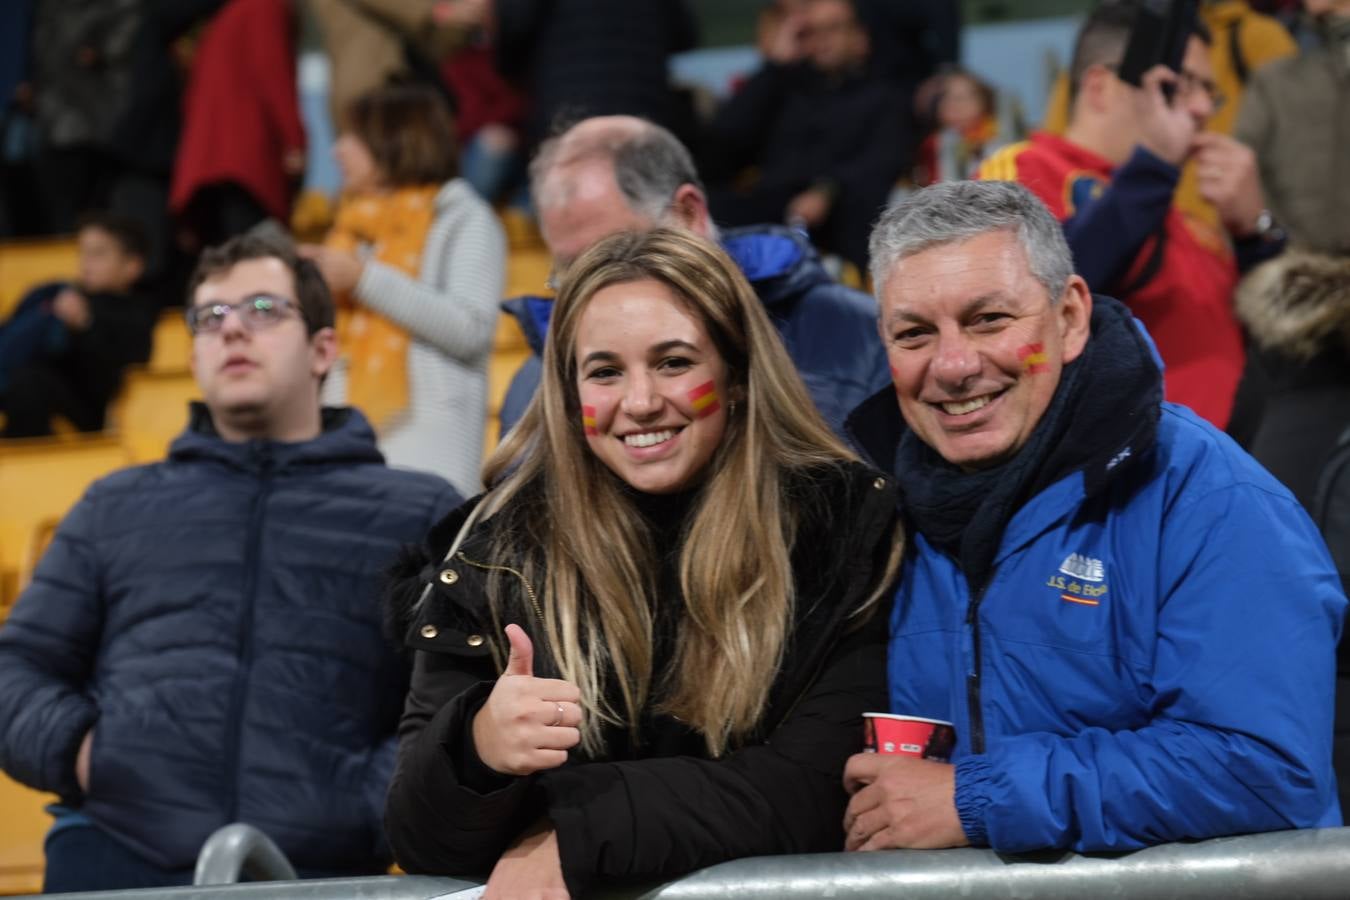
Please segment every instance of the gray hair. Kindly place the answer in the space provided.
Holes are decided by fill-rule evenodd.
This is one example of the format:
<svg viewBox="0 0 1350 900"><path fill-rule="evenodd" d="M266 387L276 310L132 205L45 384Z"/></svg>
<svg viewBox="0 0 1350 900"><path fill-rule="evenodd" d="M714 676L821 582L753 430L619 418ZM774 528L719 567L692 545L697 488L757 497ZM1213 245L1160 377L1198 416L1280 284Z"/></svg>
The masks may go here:
<svg viewBox="0 0 1350 900"><path fill-rule="evenodd" d="M1002 181L962 181L937 184L917 191L886 210L870 234L870 274L878 297L897 262L933 247L963 241L992 231L1007 230L1013 233L1024 248L1031 273L1044 288L1052 305L1058 302L1075 267L1060 224L1041 201L1025 187L1017 183Z"/></svg>
<svg viewBox="0 0 1350 900"><path fill-rule="evenodd" d="M529 169L531 189L537 200L546 177L558 167L591 160L608 161L612 166L617 184L631 209L659 222L668 211L676 191L686 183L705 191L690 152L668 129L647 121L633 118L619 126L577 134L576 126L543 142Z"/></svg>

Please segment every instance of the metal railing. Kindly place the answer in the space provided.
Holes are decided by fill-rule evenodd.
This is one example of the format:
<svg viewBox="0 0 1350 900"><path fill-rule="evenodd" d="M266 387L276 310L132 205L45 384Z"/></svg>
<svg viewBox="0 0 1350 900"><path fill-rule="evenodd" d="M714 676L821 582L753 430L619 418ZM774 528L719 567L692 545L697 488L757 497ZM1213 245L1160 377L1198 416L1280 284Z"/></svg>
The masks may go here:
<svg viewBox="0 0 1350 900"><path fill-rule="evenodd" d="M1116 900L1339 900L1350 897L1350 828L1282 832L1162 845L1128 853L1090 854L1055 852L1010 856L979 849L846 853L742 859L710 867L666 884L595 891L603 900L670 900L836 898L903 900L980 900L1065 900L1108 896ZM64 895L72 900L109 900L135 897L147 900L253 900L264 897L279 900L424 900L474 897L482 881L421 876L386 876L367 878L284 881ZM222 829L208 842L197 871L251 873L264 878L280 854L266 837Z"/></svg>

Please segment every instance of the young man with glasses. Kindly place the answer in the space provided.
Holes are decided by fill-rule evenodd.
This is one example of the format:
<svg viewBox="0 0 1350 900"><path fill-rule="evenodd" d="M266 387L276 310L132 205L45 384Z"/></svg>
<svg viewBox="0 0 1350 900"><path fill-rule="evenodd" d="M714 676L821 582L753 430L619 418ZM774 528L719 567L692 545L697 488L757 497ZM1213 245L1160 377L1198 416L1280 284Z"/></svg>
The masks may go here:
<svg viewBox="0 0 1350 900"><path fill-rule="evenodd" d="M1235 400L1245 364L1243 339L1231 305L1239 272L1279 252L1284 242L1265 207L1253 153L1229 136L1205 130L1208 122L1224 99L1214 81L1205 26L1195 22L1178 72L1159 65L1144 74L1138 87L1118 77L1135 14L1135 3L1115 2L1100 5L1080 29L1070 72L1071 108L1069 125L1063 137L1041 132L992 156L980 169L980 178L1017 181L1032 189L1062 222L1078 269L1093 290L1121 298L1147 327L1166 366L1167 399L1188 406L1219 428L1235 427ZM1202 195L1217 209L1223 230L1186 213L1175 202L1182 165L1194 156Z"/></svg>
<svg viewBox="0 0 1350 900"><path fill-rule="evenodd" d="M60 796L47 845L47 891L100 890L190 883L200 845L214 830L233 821L253 824L274 839L302 875L356 875L382 872L390 860L380 827L384 795L394 765L397 724L408 679L405 665L381 636L380 575L404 543L416 541L461 499L443 479L385 467L370 426L355 408L320 408L319 386L336 356L333 302L317 270L281 238L248 234L205 252L191 283L186 319L193 334L193 369L204 397L165 461L117 473L94 484L63 521L33 580L0 633L0 766L20 782Z"/></svg>

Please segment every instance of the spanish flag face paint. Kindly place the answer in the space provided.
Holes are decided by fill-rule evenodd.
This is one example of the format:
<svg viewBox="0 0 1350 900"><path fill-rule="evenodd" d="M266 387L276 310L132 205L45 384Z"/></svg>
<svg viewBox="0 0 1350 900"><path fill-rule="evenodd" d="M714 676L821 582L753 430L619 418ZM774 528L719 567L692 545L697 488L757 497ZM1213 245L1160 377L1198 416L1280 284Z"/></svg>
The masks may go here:
<svg viewBox="0 0 1350 900"><path fill-rule="evenodd" d="M582 421L584 434L589 437L598 435L596 415L596 410L594 406L590 405L582 405Z"/></svg>
<svg viewBox="0 0 1350 900"><path fill-rule="evenodd" d="M713 415L721 409L720 404L714 381L710 380L689 391L687 395L695 412L695 417L701 419Z"/></svg>
<svg viewBox="0 0 1350 900"><path fill-rule="evenodd" d="M1017 354L1021 362L1024 371L1031 376L1048 372L1050 368L1047 355L1044 350L1044 344L1039 342L1025 345L1018 349Z"/></svg>

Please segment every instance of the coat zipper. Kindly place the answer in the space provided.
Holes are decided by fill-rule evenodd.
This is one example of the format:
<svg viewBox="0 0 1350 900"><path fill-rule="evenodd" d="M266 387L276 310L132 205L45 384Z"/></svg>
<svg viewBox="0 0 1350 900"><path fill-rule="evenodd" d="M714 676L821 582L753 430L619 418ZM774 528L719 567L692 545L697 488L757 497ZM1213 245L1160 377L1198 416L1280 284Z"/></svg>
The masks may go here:
<svg viewBox="0 0 1350 900"><path fill-rule="evenodd" d="M260 554L266 505L271 483L270 459L264 459L259 489L254 502L249 529L250 541L244 561L245 580L243 593L244 605L240 612L237 637L238 663L226 722L225 765L228 804L227 821L232 822L239 819L239 773L240 737L245 700L253 659L253 635Z"/></svg>
<svg viewBox="0 0 1350 900"><path fill-rule="evenodd" d="M987 580L972 596L966 614L966 623L970 630L972 642L972 666L966 677L967 700L970 729L970 745L972 754L981 754L985 753L985 738L981 699L981 644L978 611L988 584Z"/></svg>
<svg viewBox="0 0 1350 900"><path fill-rule="evenodd" d="M523 573L516 569L506 566L494 565L476 561L470 559L461 551L457 553L457 558L469 565L488 571L504 571L512 574L519 578L525 590L530 603L541 625L545 622L544 616L533 587Z"/></svg>

